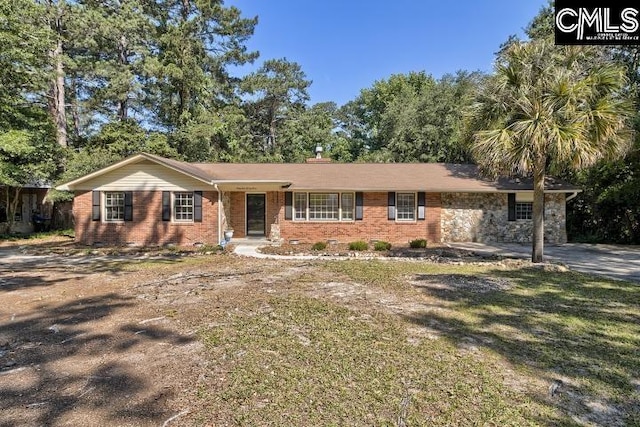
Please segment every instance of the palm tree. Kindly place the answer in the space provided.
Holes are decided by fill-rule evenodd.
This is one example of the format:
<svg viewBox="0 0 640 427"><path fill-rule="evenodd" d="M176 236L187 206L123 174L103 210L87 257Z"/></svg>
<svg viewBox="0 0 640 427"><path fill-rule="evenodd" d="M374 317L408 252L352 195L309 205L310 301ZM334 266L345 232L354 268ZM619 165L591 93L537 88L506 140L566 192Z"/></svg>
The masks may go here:
<svg viewBox="0 0 640 427"><path fill-rule="evenodd" d="M496 62L494 75L488 80L468 116L468 123L471 134L471 152L483 171L494 176L533 176L534 185L532 255L532 262L542 262L544 227L543 219L545 175L549 172L556 173L570 169L578 170L592 165L600 159L615 158L624 154L632 141L629 124L632 104L625 92L628 86L624 68L609 61L594 48L579 46L555 46L547 40L515 42L502 51Z"/></svg>

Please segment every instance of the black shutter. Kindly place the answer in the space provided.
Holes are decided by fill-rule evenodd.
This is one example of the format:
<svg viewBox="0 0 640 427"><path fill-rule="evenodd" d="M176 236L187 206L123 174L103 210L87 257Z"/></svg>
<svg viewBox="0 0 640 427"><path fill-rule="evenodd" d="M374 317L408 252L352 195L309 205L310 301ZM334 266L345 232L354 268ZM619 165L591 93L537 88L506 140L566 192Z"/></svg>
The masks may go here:
<svg viewBox="0 0 640 427"><path fill-rule="evenodd" d="M127 191L125 192L124 193L124 221L132 221L133 219L133 196L132 191Z"/></svg>
<svg viewBox="0 0 640 427"><path fill-rule="evenodd" d="M291 192L285 192L285 220L292 220L293 218L293 211L292 207L293 201L293 193Z"/></svg>
<svg viewBox="0 0 640 427"><path fill-rule="evenodd" d="M514 193L508 193L508 221L515 221L516 219L516 194Z"/></svg>
<svg viewBox="0 0 640 427"><path fill-rule="evenodd" d="M101 217L101 195L100 191L92 191L92 220L95 221L100 221Z"/></svg>
<svg viewBox="0 0 640 427"><path fill-rule="evenodd" d="M170 191L163 191L162 194L162 221L170 221L171 219L171 196Z"/></svg>
<svg viewBox="0 0 640 427"><path fill-rule="evenodd" d="M355 195L355 220L363 220L363 193L361 192L356 192Z"/></svg>
<svg viewBox="0 0 640 427"><path fill-rule="evenodd" d="M202 222L202 191L194 191L194 222Z"/></svg>
<svg viewBox="0 0 640 427"><path fill-rule="evenodd" d="M417 219L420 220L425 220L425 202L426 196L425 192L418 192L418 200Z"/></svg>
<svg viewBox="0 0 640 427"><path fill-rule="evenodd" d="M395 220L396 215L395 208L395 192L389 192L388 195L388 219L391 220Z"/></svg>

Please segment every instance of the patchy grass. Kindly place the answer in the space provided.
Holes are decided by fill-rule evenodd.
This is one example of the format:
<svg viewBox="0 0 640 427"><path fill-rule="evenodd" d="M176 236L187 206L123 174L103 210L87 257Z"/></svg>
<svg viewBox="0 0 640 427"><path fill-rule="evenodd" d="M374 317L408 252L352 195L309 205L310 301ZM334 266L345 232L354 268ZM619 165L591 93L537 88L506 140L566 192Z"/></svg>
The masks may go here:
<svg viewBox="0 0 640 427"><path fill-rule="evenodd" d="M485 265L471 264L443 264L408 262L389 262L374 260L366 262L351 261L345 262L327 262L323 265L328 271L341 274L357 282L385 290L404 293L416 293L415 289L407 283L407 279L412 275L420 273L425 274L475 274L488 271Z"/></svg>
<svg viewBox="0 0 640 427"><path fill-rule="evenodd" d="M76 295L120 293L136 303L137 316L123 310L112 322L118 327L140 319L157 319L189 338L197 331L201 344L187 351L161 340L143 357L135 346L135 368L143 376L168 379L182 363L165 363L172 360L197 360L179 375L185 378L170 403L161 403L162 408L176 408L172 415L190 411L179 419L180 425L412 425L537 425L640 426L640 285L538 267L523 261L480 262L466 263L459 259L450 263L382 261L306 261L256 260L225 254L140 253L136 255L123 253L106 258L103 253L80 260L60 256L60 264L25 264L26 272L6 270L3 296L15 310L41 312L43 299L65 301L73 311L52 313L45 324L65 325L78 307ZM55 336L48 334L49 344L38 347L37 352L65 350ZM133 354L122 348L108 353L120 363ZM16 412L39 400L19 397ZM72 423L79 424L75 407L64 403ZM102 337L103 331L86 324L87 332ZM146 365L152 354L162 361L162 365ZM18 338L32 325L29 319L24 329L15 329ZM74 363L82 367L86 361L80 353ZM141 340L140 325L129 331Z"/></svg>
<svg viewBox="0 0 640 427"><path fill-rule="evenodd" d="M63 229L61 230L54 230L43 232L35 232L27 234L21 234L17 233L13 234L0 234L0 240L12 241L35 240L48 240L59 236L66 237L74 237L74 229Z"/></svg>
<svg viewBox="0 0 640 427"><path fill-rule="evenodd" d="M201 334L212 359L221 364L213 375L224 375L216 390L200 389L201 395L208 403L207 413L214 414L213 423L241 425L293 425L302 426L335 425L529 425L532 414L528 413L528 402L502 384L502 378L490 363L480 363L472 356L463 354L453 345L445 340L423 341L417 344L408 340L405 323L396 317L381 313L369 316L329 302L299 295L290 295L286 297L272 297L229 312L220 325L203 330Z"/></svg>
<svg viewBox="0 0 640 427"><path fill-rule="evenodd" d="M346 275L356 281L399 293L420 292L431 302L438 305L439 310L405 316L409 323L436 329L457 343L470 339L502 358L524 375L523 383L532 385L537 382L549 386L550 390L531 387L531 394L544 404L561 408L567 416L565 422L604 425L640 425L640 286L629 282L613 281L573 272L548 271L542 268L497 268L493 266L461 265L429 265L413 263L328 263L326 269Z"/></svg>

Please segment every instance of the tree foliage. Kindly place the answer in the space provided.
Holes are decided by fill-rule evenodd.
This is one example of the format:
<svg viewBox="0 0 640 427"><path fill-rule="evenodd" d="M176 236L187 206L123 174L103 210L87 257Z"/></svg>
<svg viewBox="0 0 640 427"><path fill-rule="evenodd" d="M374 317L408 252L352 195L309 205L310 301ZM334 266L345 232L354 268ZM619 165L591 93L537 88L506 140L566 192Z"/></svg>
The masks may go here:
<svg viewBox="0 0 640 427"><path fill-rule="evenodd" d="M17 140L46 151L54 167L44 168L35 152L25 156L46 179L70 179L142 150L191 161L254 162L301 162L312 155L318 144L324 148L324 155L341 162L471 162L463 111L471 106L480 88L491 88L495 81L477 72L462 71L436 78L423 71L393 75L362 89L358 97L340 107L330 102L309 105L310 82L299 63L285 59L266 59L245 77L233 76L232 67L253 63L259 55L246 47L259 18L243 16L240 10L219 0L0 0L0 141L4 145L4 182L9 184L8 153L19 153ZM578 173L559 168L553 171L580 185L585 190L567 206L569 236L596 240L640 243L639 218L640 141L636 138L625 160L603 160ZM600 48L600 55L584 58L570 50L557 50L553 60L574 61L580 73L585 70L585 62L623 64L629 82L620 92L638 97L640 51L637 46ZM525 30L531 40L550 40L553 36L553 4L546 4ZM514 35L499 48L503 64L518 41ZM640 130L640 119L636 115L636 130Z"/></svg>
<svg viewBox="0 0 640 427"><path fill-rule="evenodd" d="M517 42L511 44L498 59L494 75L488 80L470 114L469 125L473 132L471 151L483 169L494 174L533 176L534 182L533 223L533 262L541 262L543 254L543 226L544 183L546 173L585 169L604 159L617 159L627 151L630 142L629 119L632 112L629 100L624 94L627 81L624 68L601 57L597 50L584 47L557 47L543 39L525 43Z"/></svg>
<svg viewBox="0 0 640 427"><path fill-rule="evenodd" d="M352 142L351 151L354 157L361 160L395 162L463 162L470 159L462 142L462 110L471 103L475 90L482 79L482 75L478 73L459 72L454 75L445 75L439 81L424 72L414 72L404 75L393 75L389 79L376 82L372 88L362 90L358 98L344 106L341 112L342 124L342 134Z"/></svg>
<svg viewBox="0 0 640 427"><path fill-rule="evenodd" d="M640 112L637 108L640 104L640 46L607 46L598 49L607 61L612 61L625 68L629 85L623 90L634 99L635 106L634 135L632 146L625 157L615 160L603 160L591 167L577 173L564 173L560 175L580 186L583 191L567 205L567 231L570 239L593 242L640 244L640 198L638 193L640 188ZM554 20L553 5L551 0L527 26L527 34L532 39L553 39Z"/></svg>

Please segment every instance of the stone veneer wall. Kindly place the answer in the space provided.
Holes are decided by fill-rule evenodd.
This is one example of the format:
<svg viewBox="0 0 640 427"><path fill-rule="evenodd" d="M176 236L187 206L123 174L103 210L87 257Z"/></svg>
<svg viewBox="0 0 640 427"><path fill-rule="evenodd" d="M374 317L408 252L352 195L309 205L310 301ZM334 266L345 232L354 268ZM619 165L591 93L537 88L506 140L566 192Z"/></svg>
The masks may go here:
<svg viewBox="0 0 640 427"><path fill-rule="evenodd" d="M508 205L506 193L442 193L441 224L442 241L461 242L531 242L533 224L532 220L524 220L508 221ZM545 194L545 241L551 243L566 243L566 225L565 194Z"/></svg>

